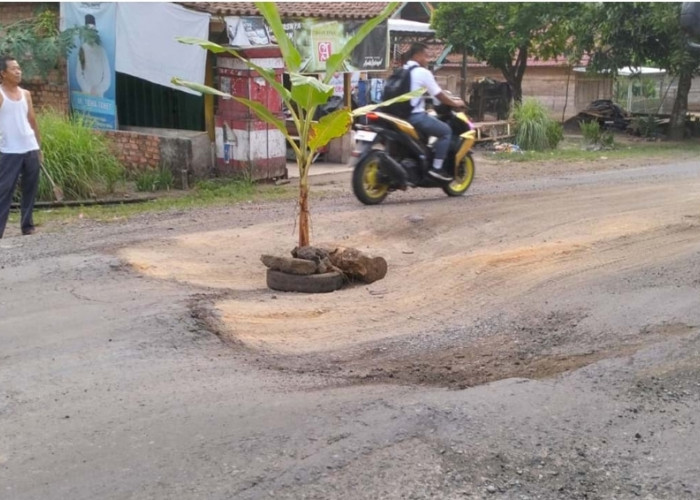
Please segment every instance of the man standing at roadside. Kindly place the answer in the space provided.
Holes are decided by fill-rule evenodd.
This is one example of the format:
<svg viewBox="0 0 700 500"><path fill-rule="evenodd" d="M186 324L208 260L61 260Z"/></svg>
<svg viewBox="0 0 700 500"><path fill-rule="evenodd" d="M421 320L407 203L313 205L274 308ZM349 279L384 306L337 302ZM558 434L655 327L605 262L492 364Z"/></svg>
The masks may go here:
<svg viewBox="0 0 700 500"><path fill-rule="evenodd" d="M23 235L32 235L35 231L32 214L39 183L40 162L42 161L42 154L40 150L40 135L32 103L30 92L19 87L22 75L18 62L11 56L0 56L0 212L0 238L2 238L6 225L15 188L21 175L21 214L20 227Z"/></svg>
<svg viewBox="0 0 700 500"><path fill-rule="evenodd" d="M433 165L428 174L437 179L447 182L453 178L442 167L448 152L451 138L451 130L449 125L426 113L423 98L419 97L411 100L413 109L408 120L415 128L429 136L437 137L434 147L434 155ZM408 61L404 66L405 70L414 67L410 74L411 81L410 92L422 87L426 88L429 94L445 105L458 109L466 106L461 99L454 99L445 94L437 83L433 75L427 68L430 58L426 45L421 43L413 43L410 48L408 55Z"/></svg>

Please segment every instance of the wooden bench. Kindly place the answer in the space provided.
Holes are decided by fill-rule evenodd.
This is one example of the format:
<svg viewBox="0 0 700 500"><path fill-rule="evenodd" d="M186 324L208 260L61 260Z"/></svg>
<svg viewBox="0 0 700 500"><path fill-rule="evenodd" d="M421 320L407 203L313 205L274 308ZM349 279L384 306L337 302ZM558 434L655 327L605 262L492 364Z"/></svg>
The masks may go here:
<svg viewBox="0 0 700 500"><path fill-rule="evenodd" d="M513 137L511 129L511 122L504 120L500 121L482 122L475 122L474 126L476 133L476 141L491 141L501 139L505 139Z"/></svg>

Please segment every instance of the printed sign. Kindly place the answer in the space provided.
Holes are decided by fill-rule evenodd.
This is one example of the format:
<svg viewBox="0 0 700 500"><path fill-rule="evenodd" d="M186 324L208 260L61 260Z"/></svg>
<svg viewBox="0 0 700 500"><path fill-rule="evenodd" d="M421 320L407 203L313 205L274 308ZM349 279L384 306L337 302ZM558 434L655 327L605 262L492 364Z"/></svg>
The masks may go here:
<svg viewBox="0 0 700 500"><path fill-rule="evenodd" d="M68 79L70 95L70 104L72 111L86 115L94 121L94 127L100 129L117 129L116 108L115 56L116 36L116 3L99 2L95 3L70 3L62 2L60 6L63 29L82 26L95 31L98 36L87 39L76 40L76 47L68 54Z"/></svg>
<svg viewBox="0 0 700 500"><path fill-rule="evenodd" d="M343 21L320 19L307 19L295 20L284 20L283 25L286 33L302 56L301 73L317 73L324 72L326 63L330 56L339 51L364 23L364 21ZM384 70L388 68L389 61L388 52L388 28L386 22L376 27L354 50L339 70L345 72ZM243 47L276 44L274 36L267 26L262 17L226 17L229 42L232 46Z"/></svg>

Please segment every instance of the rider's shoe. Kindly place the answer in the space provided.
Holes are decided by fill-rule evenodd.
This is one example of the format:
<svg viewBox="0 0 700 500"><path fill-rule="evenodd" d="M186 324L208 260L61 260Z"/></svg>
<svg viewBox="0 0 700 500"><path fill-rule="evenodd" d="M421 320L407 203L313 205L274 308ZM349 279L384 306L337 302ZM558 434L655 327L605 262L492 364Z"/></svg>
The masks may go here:
<svg viewBox="0 0 700 500"><path fill-rule="evenodd" d="M428 172L429 175L436 179L447 182L453 180L453 177L446 173L441 169L437 169L431 168Z"/></svg>

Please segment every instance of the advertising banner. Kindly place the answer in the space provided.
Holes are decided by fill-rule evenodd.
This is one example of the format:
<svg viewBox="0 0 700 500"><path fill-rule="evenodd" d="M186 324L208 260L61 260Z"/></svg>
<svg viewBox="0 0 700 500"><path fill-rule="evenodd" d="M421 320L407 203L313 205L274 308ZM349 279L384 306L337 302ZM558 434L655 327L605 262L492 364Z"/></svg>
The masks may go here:
<svg viewBox="0 0 700 500"><path fill-rule="evenodd" d="M94 121L94 128L103 129L117 129L116 106L115 50L116 44L116 10L117 4L104 2L90 3L85 2L71 3L61 2L61 10L62 26L65 30L79 25L95 31L98 36L82 37L76 41L76 46L68 56L68 79L70 95L70 103L72 111L86 115Z"/></svg>
<svg viewBox="0 0 700 500"><path fill-rule="evenodd" d="M326 62L331 55L338 52L365 22L363 21L344 21L320 19L302 19L300 20L285 20L283 25L286 33L302 56L301 73L324 73ZM388 28L386 22L376 27L354 50L339 71L344 72L383 70L388 69ZM229 42L232 46L244 47L273 44L277 42L262 17L226 17Z"/></svg>

